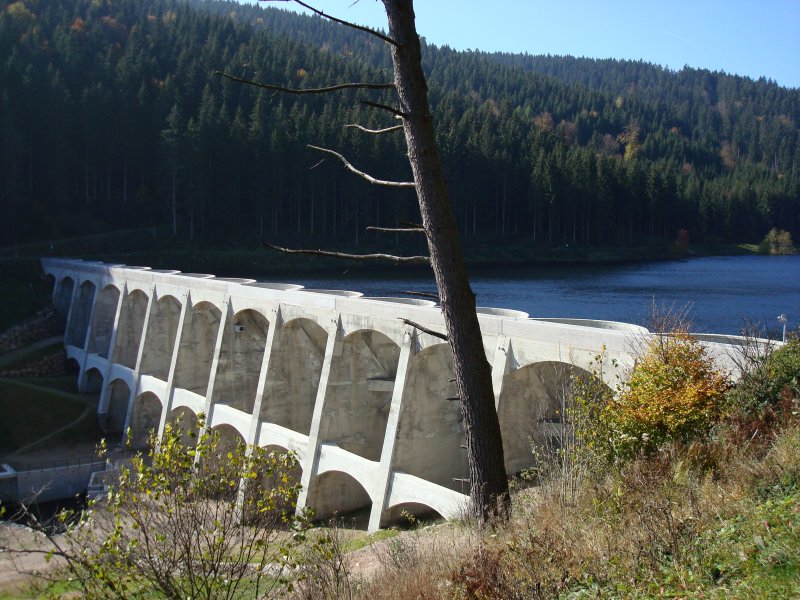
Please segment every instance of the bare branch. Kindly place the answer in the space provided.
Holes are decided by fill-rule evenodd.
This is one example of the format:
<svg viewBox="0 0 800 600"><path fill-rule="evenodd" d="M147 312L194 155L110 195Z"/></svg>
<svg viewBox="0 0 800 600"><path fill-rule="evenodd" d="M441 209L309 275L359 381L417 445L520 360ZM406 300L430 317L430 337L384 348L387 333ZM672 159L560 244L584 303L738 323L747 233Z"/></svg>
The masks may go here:
<svg viewBox="0 0 800 600"><path fill-rule="evenodd" d="M306 146L311 149L330 154L338 158L344 165L347 169L369 182L373 184L391 187L414 188L416 184L413 182L400 182L380 180L373 177L364 172L359 170L347 161L343 155L330 149L320 147L312 145Z"/></svg>
<svg viewBox="0 0 800 600"><path fill-rule="evenodd" d="M426 233L423 228L396 228L373 226L367 226L366 229L368 231L373 231L395 233Z"/></svg>
<svg viewBox="0 0 800 600"><path fill-rule="evenodd" d="M363 99L358 102L362 105L387 111L396 116L402 118L407 118L408 114L392 107L382 104Z"/></svg>
<svg viewBox="0 0 800 600"><path fill-rule="evenodd" d="M299 95L312 94L321 94L350 89L371 89L375 90L390 89L394 89L394 83L359 83L361 82L340 84L318 88L299 89L264 83L239 77L220 71L214 71L214 75L218 75L235 82L250 85L261 88L284 93Z"/></svg>
<svg viewBox="0 0 800 600"><path fill-rule="evenodd" d="M402 221L398 221L398 225L409 228L422 229L425 227L421 224L400 220Z"/></svg>
<svg viewBox="0 0 800 600"><path fill-rule="evenodd" d="M430 335L446 341L448 340L447 335L441 333L430 329L410 320L404 318L400 319L405 323L404 324L412 326L421 331Z"/></svg>
<svg viewBox="0 0 800 600"><path fill-rule="evenodd" d="M397 125L381 129L370 129L358 124L348 124L344 126L347 128L355 128L369 134L379 135L401 130L403 129L403 125Z"/></svg>
<svg viewBox="0 0 800 600"><path fill-rule="evenodd" d="M375 30L340 19L327 14L322 11L311 6L299 0L258 0L261 1L272 1L293 2L305 8L322 17L332 21L370 34L380 39L397 47L401 47L401 45L395 40Z"/></svg>
<svg viewBox="0 0 800 600"><path fill-rule="evenodd" d="M262 241L262 246L269 249L289 254L300 254L324 256L342 259L362 261L383 261L392 262L396 264L429 264L429 258L425 256L399 256L379 253L371 254L354 254L323 250L303 249L292 249L279 246Z"/></svg>

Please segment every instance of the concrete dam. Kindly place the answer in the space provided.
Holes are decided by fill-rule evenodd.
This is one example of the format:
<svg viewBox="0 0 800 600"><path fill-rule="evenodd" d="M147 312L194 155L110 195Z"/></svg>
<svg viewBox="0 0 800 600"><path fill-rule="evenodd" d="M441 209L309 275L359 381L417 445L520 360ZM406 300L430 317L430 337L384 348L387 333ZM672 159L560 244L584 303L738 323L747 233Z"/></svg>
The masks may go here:
<svg viewBox="0 0 800 600"><path fill-rule="evenodd" d="M133 448L145 447L149 432L181 417L183 424L194 422L200 412L223 439L296 452L302 489L297 507L311 507L318 517L370 507L370 531L397 520L401 513L435 512L448 519L461 515L470 491L462 419L453 381L451 355L447 343L409 324L404 319L434 331L446 331L440 309L432 301L407 298L368 298L355 291L305 289L301 286L77 260L43 258L43 270L53 283L53 303L66 320L65 344L68 358L78 364L79 390L99 394L98 414L110 433L130 435ZM610 387L632 362L636 341L650 334L642 327L621 323L567 319L537 319L517 310L478 308L486 356L491 365L495 402L501 424L507 473L516 473L533 464L532 444L543 444L561 433L560 391L569 373L598 372ZM732 339L709 335L704 342L722 367L732 369ZM593 363L602 352L603 365Z"/></svg>

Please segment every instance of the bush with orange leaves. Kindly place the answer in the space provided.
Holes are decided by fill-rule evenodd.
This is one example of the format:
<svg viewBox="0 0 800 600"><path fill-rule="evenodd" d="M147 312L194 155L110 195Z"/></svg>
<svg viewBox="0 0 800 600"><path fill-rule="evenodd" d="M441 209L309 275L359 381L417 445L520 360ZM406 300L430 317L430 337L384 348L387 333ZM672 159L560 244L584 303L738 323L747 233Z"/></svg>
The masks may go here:
<svg viewBox="0 0 800 600"><path fill-rule="evenodd" d="M714 366L702 345L684 330L655 336L646 343L643 354L634 367L627 385L603 410L603 419L612 433L609 441L609 456L614 459L627 459L641 452L651 452L673 441L687 441L707 433L720 415L730 383Z"/></svg>

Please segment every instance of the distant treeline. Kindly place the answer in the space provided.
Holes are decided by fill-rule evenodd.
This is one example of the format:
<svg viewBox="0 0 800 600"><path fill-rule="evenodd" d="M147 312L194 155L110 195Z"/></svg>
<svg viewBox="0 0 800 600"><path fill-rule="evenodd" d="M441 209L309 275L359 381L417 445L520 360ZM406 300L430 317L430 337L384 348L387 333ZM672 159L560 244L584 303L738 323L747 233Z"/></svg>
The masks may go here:
<svg viewBox="0 0 800 600"><path fill-rule="evenodd" d="M354 81L392 81L387 48L374 37L324 21L274 8L228 2L153 0L22 0L3 4L0 27L0 246L139 226L166 225L180 238L225 242L264 238L357 245L387 234L365 232L366 226L419 220L413 192L371 186L307 148L308 143L337 149L359 168L383 179L410 179L402 134L368 135L347 124L384 128L397 123L389 113L359 104L360 98L391 105L391 92L341 92L335 95L291 96L234 83L212 74L215 70L288 87L312 87ZM675 72L642 62L462 52L426 45L424 51L432 105L457 217L467 241L526 239L541 245L635 245L672 240L681 228L697 241L758 241L774 226L800 237L800 92L771 82L688 68Z"/></svg>

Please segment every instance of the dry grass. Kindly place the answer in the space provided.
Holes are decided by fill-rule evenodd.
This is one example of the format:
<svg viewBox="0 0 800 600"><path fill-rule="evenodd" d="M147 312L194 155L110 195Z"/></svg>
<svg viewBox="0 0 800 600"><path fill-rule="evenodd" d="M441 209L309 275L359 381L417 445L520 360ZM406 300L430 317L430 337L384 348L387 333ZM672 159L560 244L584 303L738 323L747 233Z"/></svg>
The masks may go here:
<svg viewBox="0 0 800 600"><path fill-rule="evenodd" d="M800 498L796 495L800 478L800 426L795 422L779 430L752 430L747 438L737 425L730 425L714 442L672 447L667 451L636 459L619 470L584 484L573 502L565 502L558 481L551 479L536 488L516 492L511 522L480 534L465 526L449 525L447 534L414 533L384 542L380 569L370 581L362 583L354 597L391 600L449 598L479 599L490 598L613 597L700 597L765 597L791 588L780 577L797 577L799 565L790 561L772 573L769 558L756 574L745 576L727 563L742 560L715 542L734 523L749 533L748 515L760 515L765 507L781 506L800 523ZM775 541L778 556L800 555L797 543L798 529L790 529L787 535ZM737 585L746 580L756 587L739 592Z"/></svg>

